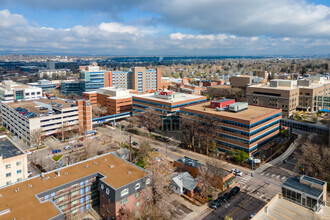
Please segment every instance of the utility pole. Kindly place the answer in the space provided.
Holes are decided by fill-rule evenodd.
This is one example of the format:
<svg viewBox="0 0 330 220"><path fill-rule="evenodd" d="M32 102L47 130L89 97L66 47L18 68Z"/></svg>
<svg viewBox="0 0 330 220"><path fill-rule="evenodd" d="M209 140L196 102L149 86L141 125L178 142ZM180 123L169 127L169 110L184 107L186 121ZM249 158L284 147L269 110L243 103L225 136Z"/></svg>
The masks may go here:
<svg viewBox="0 0 330 220"><path fill-rule="evenodd" d="M132 136L130 134L129 139L129 160L131 163L131 148L132 144L131 140Z"/></svg>

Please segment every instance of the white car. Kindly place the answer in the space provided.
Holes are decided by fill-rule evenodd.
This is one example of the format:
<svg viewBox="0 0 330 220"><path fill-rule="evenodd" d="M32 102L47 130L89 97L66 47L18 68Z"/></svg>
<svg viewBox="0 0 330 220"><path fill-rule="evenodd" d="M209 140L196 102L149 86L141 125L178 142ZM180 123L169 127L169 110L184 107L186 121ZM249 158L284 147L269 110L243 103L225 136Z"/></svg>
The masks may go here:
<svg viewBox="0 0 330 220"><path fill-rule="evenodd" d="M243 172L238 169L232 169L231 171L235 174L233 175L239 176L243 176Z"/></svg>
<svg viewBox="0 0 330 220"><path fill-rule="evenodd" d="M72 144L76 142L76 140L72 140L67 143Z"/></svg>
<svg viewBox="0 0 330 220"><path fill-rule="evenodd" d="M32 171L28 171L28 176L29 178L32 174Z"/></svg>
<svg viewBox="0 0 330 220"><path fill-rule="evenodd" d="M95 137L96 136L92 136L88 137L88 139L94 139Z"/></svg>
<svg viewBox="0 0 330 220"><path fill-rule="evenodd" d="M33 154L32 153L32 151L26 151L27 155Z"/></svg>
<svg viewBox="0 0 330 220"><path fill-rule="evenodd" d="M68 150L72 148L72 146L70 145L68 145L63 149Z"/></svg>

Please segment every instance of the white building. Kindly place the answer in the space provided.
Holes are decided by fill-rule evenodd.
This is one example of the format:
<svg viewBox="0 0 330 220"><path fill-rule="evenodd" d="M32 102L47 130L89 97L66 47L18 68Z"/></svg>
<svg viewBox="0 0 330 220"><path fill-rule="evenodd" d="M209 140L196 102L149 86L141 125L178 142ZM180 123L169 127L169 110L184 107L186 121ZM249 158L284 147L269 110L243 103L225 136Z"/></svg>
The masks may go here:
<svg viewBox="0 0 330 220"><path fill-rule="evenodd" d="M14 82L11 80L5 80L1 82L0 87L0 100L5 101L10 101L26 99L37 99L42 97L42 89L37 87L32 86L18 83Z"/></svg>
<svg viewBox="0 0 330 220"><path fill-rule="evenodd" d="M28 144L32 145L30 138L33 131L42 128L42 136L45 136L61 132L64 127L68 130L75 128L79 129L80 133L92 130L91 112L91 107L89 101L81 100L76 101L60 99L38 99L36 100L22 101L6 103L1 103L1 109L2 125Z"/></svg>
<svg viewBox="0 0 330 220"><path fill-rule="evenodd" d="M38 77L41 78L47 78L45 77L49 78L64 77L65 77L68 71L69 73L69 70L67 69L46 69L44 70L39 70L38 73Z"/></svg>
<svg viewBox="0 0 330 220"><path fill-rule="evenodd" d="M4 136L0 136L0 187L5 185L9 185L13 183L21 181L27 178L28 177L27 158L27 154L13 142L6 136L2 135Z"/></svg>

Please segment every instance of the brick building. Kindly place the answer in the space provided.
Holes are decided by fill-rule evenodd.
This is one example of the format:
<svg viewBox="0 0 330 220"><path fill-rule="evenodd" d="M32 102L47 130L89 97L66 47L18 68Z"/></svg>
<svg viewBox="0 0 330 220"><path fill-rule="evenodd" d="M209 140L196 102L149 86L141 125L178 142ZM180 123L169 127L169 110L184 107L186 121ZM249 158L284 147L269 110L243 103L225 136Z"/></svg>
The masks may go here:
<svg viewBox="0 0 330 220"><path fill-rule="evenodd" d="M82 219L89 213L98 213L102 219L116 219L120 214L120 209L127 209L133 211L136 216L139 216L146 207L145 205L149 199L150 194L151 174L144 170L124 160L109 153L95 158L89 159L79 163L67 166L63 168L30 178L28 180L0 188L1 199L5 201L0 203L0 219L54 219L58 220L71 219Z"/></svg>

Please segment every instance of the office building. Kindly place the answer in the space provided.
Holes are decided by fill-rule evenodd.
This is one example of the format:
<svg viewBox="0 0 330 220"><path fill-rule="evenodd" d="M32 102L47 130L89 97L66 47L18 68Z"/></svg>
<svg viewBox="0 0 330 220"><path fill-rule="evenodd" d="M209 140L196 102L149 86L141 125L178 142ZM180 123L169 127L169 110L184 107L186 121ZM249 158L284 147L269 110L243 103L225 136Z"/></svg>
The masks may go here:
<svg viewBox="0 0 330 220"><path fill-rule="evenodd" d="M71 219L82 219L90 213L98 215L103 219L117 219L120 214L120 209L126 209L130 210L138 217L147 208L145 204L149 201L151 190L150 186L152 178L151 174L139 167L109 153L104 155L89 159L76 164L68 165L55 171L51 171L29 179L0 189L1 200L7 202L0 202L0 219L54 219L58 220Z"/></svg>
<svg viewBox="0 0 330 220"><path fill-rule="evenodd" d="M66 81L61 81L60 90L61 90L61 94L66 95L66 96L72 94L76 94L80 96L81 96L82 92L80 88L80 81L72 80L64 80Z"/></svg>
<svg viewBox="0 0 330 220"><path fill-rule="evenodd" d="M262 83L264 79L260 77L254 76L245 75L241 75L239 76L232 76L230 79L230 84L232 88L238 88L245 89L247 86L251 85L260 84Z"/></svg>
<svg viewBox="0 0 330 220"><path fill-rule="evenodd" d="M56 69L55 68L55 61L49 60L47 60L46 64L46 68L52 70Z"/></svg>
<svg viewBox="0 0 330 220"><path fill-rule="evenodd" d="M253 218L254 220L269 219L288 219L311 220L328 219L330 211L330 207L326 205L327 191L327 182L323 181L304 175L300 178L294 177L290 177L285 180L282 184L282 193L278 194L261 209Z"/></svg>
<svg viewBox="0 0 330 220"><path fill-rule="evenodd" d="M177 93L170 91L158 91L152 94L133 95L133 112L143 112L148 109L155 110L153 111L157 112L162 119L162 130L169 131L178 130L180 126L180 115L179 117L180 107L184 106L207 101L205 96L196 95L181 93Z"/></svg>
<svg viewBox="0 0 330 220"><path fill-rule="evenodd" d="M204 118L208 118L215 120L217 132L218 135L216 139L217 149L220 151L227 151L233 149L243 150L251 155L256 154L260 148L268 143L280 134L280 120L282 117L282 111L278 108L271 108L249 105L246 103L237 102L232 104L230 100L224 100L225 105L220 108L211 103L207 103L181 107L180 113L181 117L188 117L192 116L199 117L202 123Z"/></svg>
<svg viewBox="0 0 330 220"><path fill-rule="evenodd" d="M43 70L39 70L37 74L40 79L45 79L45 78L49 79L53 79L66 77L67 73L71 71L68 69L45 69Z"/></svg>
<svg viewBox="0 0 330 220"><path fill-rule="evenodd" d="M161 89L161 69L151 70L147 70L143 67L133 67L131 71L106 71L104 79L104 87L114 87L130 89L135 90L139 93L145 93L149 91L156 91Z"/></svg>
<svg viewBox="0 0 330 220"><path fill-rule="evenodd" d="M27 162L27 156L25 152L17 145L6 136L2 135L4 136L0 136L0 187L14 183L19 182L27 178L28 173Z"/></svg>
<svg viewBox="0 0 330 220"><path fill-rule="evenodd" d="M97 63L93 62L95 63L91 63L91 65L86 67L80 67L80 89L83 93L84 92L94 91L105 86L104 80L105 76L105 72L102 70L100 68L97 64Z"/></svg>
<svg viewBox="0 0 330 220"><path fill-rule="evenodd" d="M0 100L5 101L10 101L28 99L34 99L41 98L42 96L42 89L37 87L18 83L14 82L11 80L5 80L1 82L0 87Z"/></svg>
<svg viewBox="0 0 330 220"><path fill-rule="evenodd" d="M130 112L132 109L132 96L129 91L129 90L121 88L107 87L103 87L105 88L101 88L94 92L84 92L82 95L83 99L85 99L90 100L91 106L95 106L99 105L103 107L107 107L108 114L112 115L113 114L117 114L126 112Z"/></svg>
<svg viewBox="0 0 330 220"><path fill-rule="evenodd" d="M48 80L38 80L38 82L32 83L28 83L28 85L41 88L43 92L44 91L51 89L56 89L57 86L56 83L54 83Z"/></svg>
<svg viewBox="0 0 330 220"><path fill-rule="evenodd" d="M53 134L62 132L63 128L69 130L77 127L80 133L88 132L92 130L92 110L89 101L83 100L71 101L73 100L55 99L37 99L35 100L1 103L1 109L2 125L4 126L14 134L29 144L32 144L30 138L32 132L38 129L42 129L42 136L52 135Z"/></svg>
<svg viewBox="0 0 330 220"><path fill-rule="evenodd" d="M320 110L315 103L315 96L326 96L330 95L330 81L318 81L318 83L313 83L309 80L271 80L269 84L264 84L248 86L246 94L248 103L255 105L273 107L282 108L283 116L285 117L289 117L297 110L306 110L314 112Z"/></svg>

